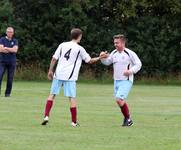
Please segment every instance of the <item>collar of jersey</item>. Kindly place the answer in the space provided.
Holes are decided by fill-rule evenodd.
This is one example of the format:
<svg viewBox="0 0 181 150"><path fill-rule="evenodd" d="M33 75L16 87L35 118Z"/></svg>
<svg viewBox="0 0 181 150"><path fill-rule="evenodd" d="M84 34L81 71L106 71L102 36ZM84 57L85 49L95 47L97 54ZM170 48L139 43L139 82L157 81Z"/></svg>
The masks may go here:
<svg viewBox="0 0 181 150"><path fill-rule="evenodd" d="M5 38L10 41L14 40L12 39L14 38L10 39L6 36Z"/></svg>

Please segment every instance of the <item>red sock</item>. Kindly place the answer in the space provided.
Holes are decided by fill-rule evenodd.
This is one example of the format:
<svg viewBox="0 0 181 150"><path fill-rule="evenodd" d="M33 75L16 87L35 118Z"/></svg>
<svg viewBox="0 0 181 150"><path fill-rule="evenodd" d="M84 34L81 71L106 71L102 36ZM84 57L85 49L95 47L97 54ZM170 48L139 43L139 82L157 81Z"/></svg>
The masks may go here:
<svg viewBox="0 0 181 150"><path fill-rule="evenodd" d="M75 107L74 107L70 108L71 115L72 121L72 122L76 123L77 121L77 108Z"/></svg>
<svg viewBox="0 0 181 150"><path fill-rule="evenodd" d="M51 100L47 100L46 106L45 109L45 116L49 116L49 113L52 107L53 103L53 101Z"/></svg>
<svg viewBox="0 0 181 150"><path fill-rule="evenodd" d="M123 114L125 118L129 119L130 117L128 105L125 103L121 108L122 114Z"/></svg>

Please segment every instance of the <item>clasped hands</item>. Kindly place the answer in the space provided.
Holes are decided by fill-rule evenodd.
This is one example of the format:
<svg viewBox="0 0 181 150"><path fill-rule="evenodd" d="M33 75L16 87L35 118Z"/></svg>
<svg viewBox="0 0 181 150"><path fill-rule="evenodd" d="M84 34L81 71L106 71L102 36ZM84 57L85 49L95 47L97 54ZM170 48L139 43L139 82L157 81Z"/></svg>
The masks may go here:
<svg viewBox="0 0 181 150"><path fill-rule="evenodd" d="M109 54L107 51L102 51L99 56L101 58L99 59L104 59L108 58ZM124 76L128 76L132 74L133 74L131 70L127 69L123 72L123 73Z"/></svg>
<svg viewBox="0 0 181 150"><path fill-rule="evenodd" d="M101 53L99 55L100 59L103 59L108 57L109 55L110 54L106 51L101 51Z"/></svg>

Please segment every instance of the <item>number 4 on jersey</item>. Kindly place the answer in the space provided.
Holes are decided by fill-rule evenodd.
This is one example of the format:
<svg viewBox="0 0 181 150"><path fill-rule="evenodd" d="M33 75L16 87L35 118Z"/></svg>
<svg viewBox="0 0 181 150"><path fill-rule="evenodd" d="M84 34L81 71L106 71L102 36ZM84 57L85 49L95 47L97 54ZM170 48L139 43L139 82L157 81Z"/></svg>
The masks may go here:
<svg viewBox="0 0 181 150"><path fill-rule="evenodd" d="M70 57L71 49L67 51L64 56L67 60L67 62Z"/></svg>

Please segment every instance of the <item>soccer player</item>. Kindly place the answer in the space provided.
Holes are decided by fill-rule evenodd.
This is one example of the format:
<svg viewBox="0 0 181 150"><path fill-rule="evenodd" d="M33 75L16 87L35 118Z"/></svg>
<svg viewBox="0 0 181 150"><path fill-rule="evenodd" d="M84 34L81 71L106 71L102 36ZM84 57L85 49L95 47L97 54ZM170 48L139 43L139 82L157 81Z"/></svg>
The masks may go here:
<svg viewBox="0 0 181 150"><path fill-rule="evenodd" d="M82 37L82 32L79 28L75 28L71 30L71 41L62 43L59 45L52 58L49 69L48 75L48 79L51 80L53 79L51 89L50 95L48 96L45 108L44 118L42 124L42 125L46 125L48 123L49 119L49 114L53 104L54 98L55 100L56 95L58 95L61 88L63 87L64 89L64 96L68 97L70 102L70 108L72 123L70 124L74 127L78 126L77 119L77 112L76 91L76 80L77 80L82 61L83 59L86 63L91 64L96 62L101 59L99 58L101 57L91 58L89 55L82 46L79 45L80 42ZM58 60L58 63L55 72L53 71L56 63Z"/></svg>
<svg viewBox="0 0 181 150"><path fill-rule="evenodd" d="M113 64L114 74L114 93L116 101L121 110L122 113L124 117L124 120L122 126L131 126L133 123L130 116L128 105L126 101L126 99L131 89L133 82L133 75L137 73L141 68L142 64L136 53L129 49L125 47L126 41L124 35L118 34L120 35L116 35L113 37L114 41L114 45L116 49L114 50L109 54L106 53L108 52L101 52L100 56L105 58L101 58L101 61L104 65L108 65Z"/></svg>

